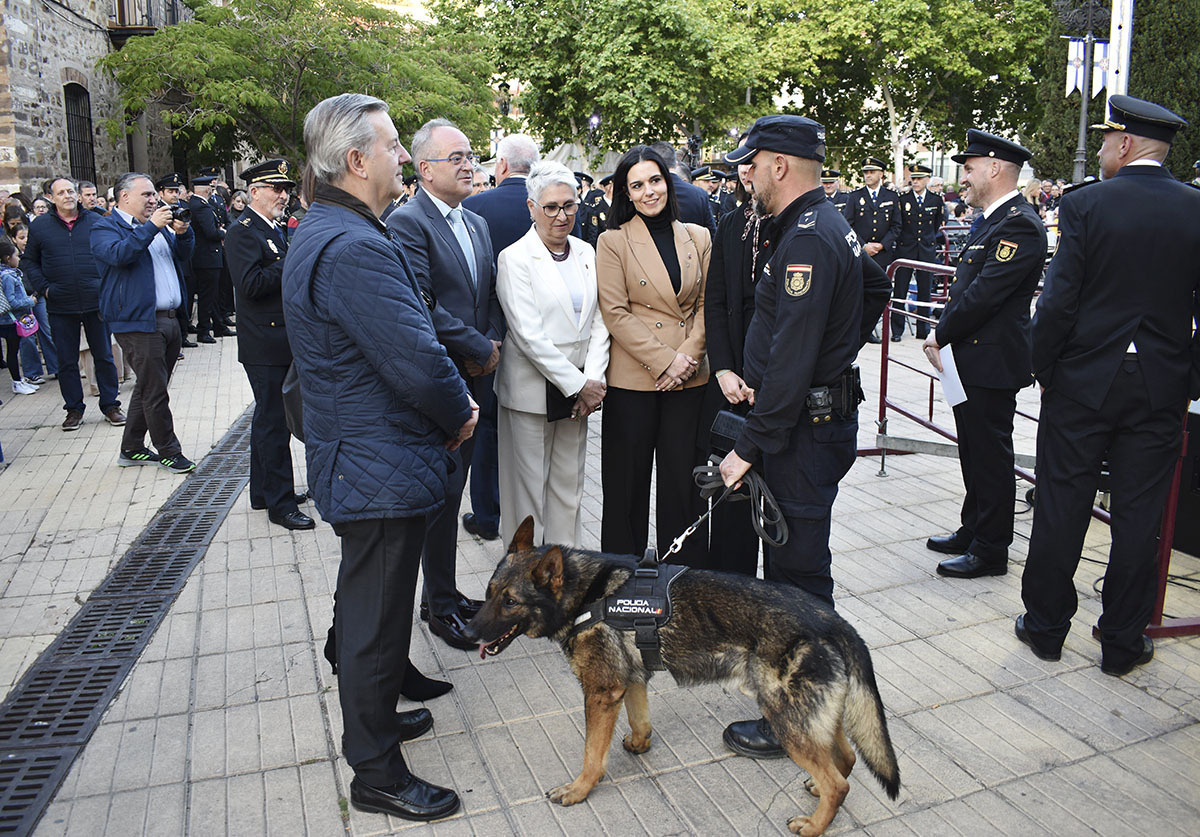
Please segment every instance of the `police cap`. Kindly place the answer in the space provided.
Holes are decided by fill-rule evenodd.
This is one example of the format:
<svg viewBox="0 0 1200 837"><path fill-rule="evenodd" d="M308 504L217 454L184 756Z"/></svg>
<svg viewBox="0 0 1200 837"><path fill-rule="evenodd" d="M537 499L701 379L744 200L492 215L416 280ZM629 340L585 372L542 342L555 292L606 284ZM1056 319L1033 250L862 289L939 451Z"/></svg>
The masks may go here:
<svg viewBox="0 0 1200 837"><path fill-rule="evenodd" d="M915 178L929 178L932 174L932 169L928 166L921 164L916 164L911 167L910 172L910 177Z"/></svg>
<svg viewBox="0 0 1200 837"><path fill-rule="evenodd" d="M886 165L884 161L875 157L867 157L864 161L861 167L861 171L886 171Z"/></svg>
<svg viewBox="0 0 1200 837"><path fill-rule="evenodd" d="M1178 130L1188 125L1186 120L1169 110L1154 103L1126 95L1113 95L1109 101L1110 116L1104 123L1091 125L1092 129L1106 132L1119 131L1171 143Z"/></svg>
<svg viewBox="0 0 1200 837"><path fill-rule="evenodd" d="M211 183L220 177L220 172L219 167L204 167L199 169L197 175L192 178L192 185L206 185Z"/></svg>
<svg viewBox="0 0 1200 837"><path fill-rule="evenodd" d="M291 167L287 160L278 158L269 160L243 171L239 176L248 186L258 184L265 184L289 187L294 186L295 182L291 177Z"/></svg>
<svg viewBox="0 0 1200 837"><path fill-rule="evenodd" d="M693 180L708 182L713 182L719 179L719 173L714 173L708 165L690 170Z"/></svg>
<svg viewBox="0 0 1200 837"><path fill-rule="evenodd" d="M611 174L606 175L600 179L599 184L602 187L607 185L611 182L613 178L613 174L609 173Z"/></svg>
<svg viewBox="0 0 1200 837"><path fill-rule="evenodd" d="M155 188L160 191L167 188L180 188L184 187L184 183L179 173L175 172L171 172L155 181Z"/></svg>
<svg viewBox="0 0 1200 837"><path fill-rule="evenodd" d="M998 159L1020 165L1032 158L1032 152L1016 143L995 135L974 129L969 129L967 137L967 148L958 154L951 156L954 162L961 164L972 158L982 157Z"/></svg>
<svg viewBox="0 0 1200 837"><path fill-rule="evenodd" d="M823 162L825 158L825 128L820 123L808 118L794 115L776 114L760 117L752 126L741 146L725 155L725 161L734 164L748 162L760 149Z"/></svg>
<svg viewBox="0 0 1200 837"><path fill-rule="evenodd" d="M574 172L573 174L577 181L582 182L586 182L590 187L594 182L594 178L584 172Z"/></svg>
<svg viewBox="0 0 1200 837"><path fill-rule="evenodd" d="M841 171L834 169L827 168L822 170L821 175L821 183L832 183L837 181L841 176Z"/></svg>

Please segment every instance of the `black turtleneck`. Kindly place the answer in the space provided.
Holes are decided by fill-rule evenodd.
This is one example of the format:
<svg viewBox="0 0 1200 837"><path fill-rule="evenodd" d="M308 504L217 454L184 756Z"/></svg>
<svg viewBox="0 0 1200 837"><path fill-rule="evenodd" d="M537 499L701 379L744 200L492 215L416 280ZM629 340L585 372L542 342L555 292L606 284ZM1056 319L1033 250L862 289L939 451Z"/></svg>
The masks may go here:
<svg viewBox="0 0 1200 837"><path fill-rule="evenodd" d="M637 213L646 225L670 279L675 293L679 293L681 286L681 270L676 249L673 226L673 222L668 213L664 211L652 217Z"/></svg>

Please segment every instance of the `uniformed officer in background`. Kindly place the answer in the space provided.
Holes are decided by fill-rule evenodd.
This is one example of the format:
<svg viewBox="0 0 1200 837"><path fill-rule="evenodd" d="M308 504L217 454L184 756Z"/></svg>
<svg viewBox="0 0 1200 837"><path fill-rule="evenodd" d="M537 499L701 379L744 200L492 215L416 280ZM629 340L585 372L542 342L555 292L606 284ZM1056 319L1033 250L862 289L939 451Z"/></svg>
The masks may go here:
<svg viewBox="0 0 1200 837"><path fill-rule="evenodd" d="M821 184L827 198L837 209L845 215L850 197L849 193L841 188L841 172L836 169L826 168L821 170Z"/></svg>
<svg viewBox="0 0 1200 837"><path fill-rule="evenodd" d="M851 192L845 211L846 219L863 244L865 252L885 271L894 259L894 252L900 233L899 195L894 189L883 184L884 164L879 158L869 157L863 162L862 171L865 185Z"/></svg>
<svg viewBox="0 0 1200 837"><path fill-rule="evenodd" d="M223 243L227 229L220 224L215 210L210 200L211 187L214 177L210 174L196 176L192 182L194 192L188 203L192 216L191 220L196 239L191 262L191 269L198 298L197 309L197 342L210 344L215 343L214 337L226 337L235 335L224 322L219 303L220 278L224 263Z"/></svg>
<svg viewBox="0 0 1200 837"><path fill-rule="evenodd" d="M211 177L211 188L207 197L212 208L217 225L224 231L228 230L231 222L227 202L230 192L219 167L214 166L199 169L200 177ZM223 257L218 283L217 302L220 322L228 328L235 324L231 317L235 307L231 274Z"/></svg>
<svg viewBox="0 0 1200 837"><path fill-rule="evenodd" d="M928 539L927 548L954 557L939 562L937 573L962 579L1007 573L1007 551L1012 539L1015 494L1014 455L1012 437L1017 391L1031 384L1029 316L1031 300L1041 278L1047 250L1047 234L1037 211L1016 189L1021 166L1033 156L1026 148L1003 138L971 128L965 151L951 158L965 167L960 183L967 188L966 202L983 211L983 221L967 239L941 319L928 336L923 348L932 365L941 372L940 348L949 345L968 399L954 408L960 463L966 491L957 532Z"/></svg>
<svg viewBox="0 0 1200 837"><path fill-rule="evenodd" d="M722 204L720 195L721 185L723 178L719 173L713 172L710 166L704 166L691 169L692 181L708 194L710 210L718 223L722 214Z"/></svg>
<svg viewBox="0 0 1200 837"><path fill-rule="evenodd" d="M736 485L756 463L784 513L789 533L786 545L766 549L766 579L804 589L816 604L833 608L833 585L829 545L831 510L840 480L855 461L860 389L853 361L862 344L864 319L873 324L886 301L887 289L864 303L863 248L843 216L827 199L819 182L825 154L825 128L811 119L790 115L772 115L758 119L739 148L727 155L727 162L749 166L758 213L773 216L765 236L775 243L770 257L761 272L755 293L755 313L747 333L744 352L745 383L752 389L752 410L731 453L720 463L724 484ZM725 732L724 741L736 752L754 757L777 757L784 752L765 719L733 723Z"/></svg>
<svg viewBox="0 0 1200 837"><path fill-rule="evenodd" d="M585 207L586 218L583 222L583 237L586 242L595 247L600 234L607 229L608 215L611 210L610 203L612 175L608 174L598 182L601 188L599 197L594 204Z"/></svg>
<svg viewBox="0 0 1200 837"><path fill-rule="evenodd" d="M181 348L194 348L198 345L187 338L190 319L189 290L194 291L190 260L181 260L173 258L176 270L180 278L182 302L176 312L181 331ZM172 172L157 179L154 185L159 194L159 203L187 209L187 204L181 200L185 185L180 173Z"/></svg>
<svg viewBox="0 0 1200 837"><path fill-rule="evenodd" d="M945 206L943 198L927 189L932 170L927 166L919 164L911 168L912 189L900 197L901 232L896 250L896 258L932 262L936 261L938 231L944 222ZM898 267L895 272L892 298L902 300L907 298L910 282L914 272L912 268ZM924 271L916 271L917 301L928 303L930 299L932 275ZM896 343L901 340L905 324L904 314L891 313L891 340ZM919 319L916 324L916 337L923 340L928 336L929 325ZM917 313L923 316L930 316L931 310L928 306L918 306Z"/></svg>
<svg viewBox="0 0 1200 837"><path fill-rule="evenodd" d="M243 364L255 398L251 435L250 499L252 509L266 509L271 522L293 531L315 528L314 519L299 511L298 505L308 498L295 492L289 433L283 408L282 383L292 361L283 312L281 282L288 243L286 230L280 223L290 190L295 184L288 161L274 158L242 172L240 176L247 184L249 200L247 208L230 229L224 242L239 311L238 360Z"/></svg>
<svg viewBox="0 0 1200 837"><path fill-rule="evenodd" d="M1022 580L1022 596L1027 612L1016 621L1016 634L1042 659L1057 660L1078 604L1073 582L1096 493L1101 460L1107 459L1111 476L1111 547L1103 587L1103 610L1098 623L1104 673L1118 677L1153 658L1153 642L1145 635L1156 593L1158 532L1181 445L1181 432L1188 399L1200 398L1200 339L1193 334L1193 316L1200 304L1200 194L1175 180L1162 164L1183 118L1158 105L1121 94L1110 98L1111 118L1095 128L1106 132L1099 154L1102 181L1066 192L1060 205L1058 248L1048 270L1032 324L1033 369L1043 389L1038 434L1036 499L1028 557Z"/></svg>

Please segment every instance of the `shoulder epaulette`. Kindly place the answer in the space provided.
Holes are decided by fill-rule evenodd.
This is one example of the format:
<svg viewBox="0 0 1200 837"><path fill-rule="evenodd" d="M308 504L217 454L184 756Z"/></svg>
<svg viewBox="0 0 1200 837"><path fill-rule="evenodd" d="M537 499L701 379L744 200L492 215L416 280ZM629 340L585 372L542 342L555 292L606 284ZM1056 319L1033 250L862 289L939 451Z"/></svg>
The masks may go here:
<svg viewBox="0 0 1200 837"><path fill-rule="evenodd" d="M248 228L251 224L251 220L248 216L239 220L239 223Z"/></svg>

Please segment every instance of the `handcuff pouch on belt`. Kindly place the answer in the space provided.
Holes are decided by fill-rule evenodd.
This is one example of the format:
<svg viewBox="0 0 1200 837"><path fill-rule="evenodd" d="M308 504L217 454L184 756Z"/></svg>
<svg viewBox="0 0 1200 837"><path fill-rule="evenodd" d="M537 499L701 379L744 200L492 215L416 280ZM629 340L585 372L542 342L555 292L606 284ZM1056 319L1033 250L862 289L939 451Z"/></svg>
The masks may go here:
<svg viewBox="0 0 1200 837"><path fill-rule="evenodd" d="M587 609L575 622L573 633L602 621L613 629L633 632L635 643L641 654L644 668L648 671L660 671L666 669L662 659L659 629L668 623L672 614L670 584L688 568L681 565L659 564L656 549L650 547L633 573L620 587L607 597L587 604Z"/></svg>
<svg viewBox="0 0 1200 837"><path fill-rule="evenodd" d="M837 381L830 385L811 388L805 400L805 406L810 424L817 425L831 421L835 412L842 418L850 417L857 412L858 404L866 399L862 390L859 368L853 365L840 375Z"/></svg>

